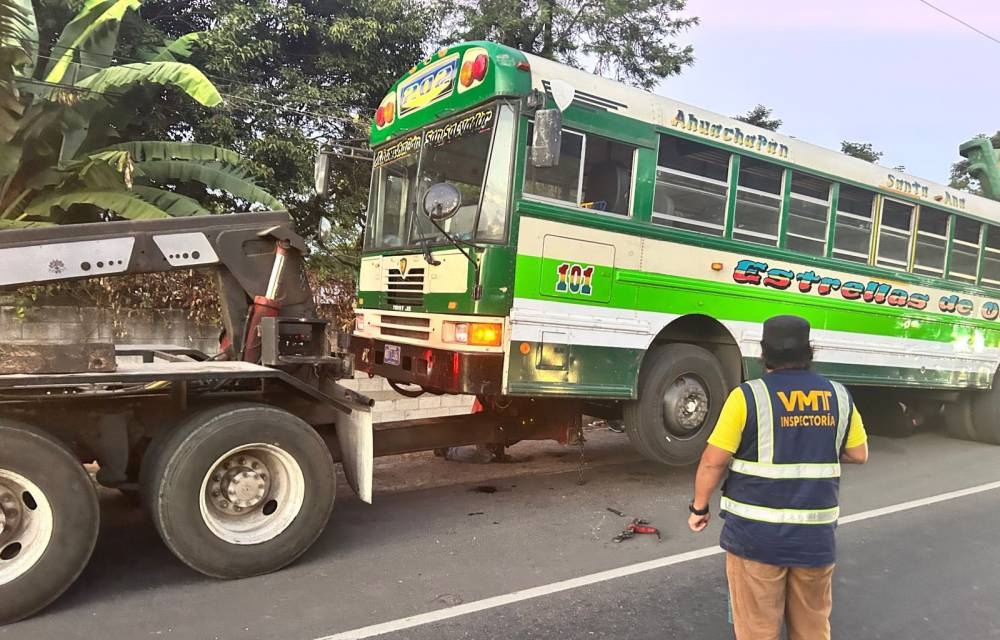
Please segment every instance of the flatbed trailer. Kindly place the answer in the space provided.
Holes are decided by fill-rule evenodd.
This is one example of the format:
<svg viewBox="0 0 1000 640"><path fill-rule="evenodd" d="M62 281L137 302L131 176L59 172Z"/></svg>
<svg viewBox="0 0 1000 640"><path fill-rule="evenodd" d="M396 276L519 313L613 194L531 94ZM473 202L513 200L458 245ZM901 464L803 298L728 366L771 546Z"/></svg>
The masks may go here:
<svg viewBox="0 0 1000 640"><path fill-rule="evenodd" d="M217 355L174 345L48 344L0 343L0 459L0 625L29 616L55 600L84 569L97 540L100 516L96 486L84 464L97 463L96 483L131 495L145 508L165 544L183 562L203 574L220 578L239 578L272 572L294 561L317 539L333 512L337 462L361 501L372 502L373 457L467 444L493 443L501 447L525 438L566 439L580 420L548 403L542 411L523 404L500 412L372 424L372 400L339 383L355 374L347 337L330 331L327 322L318 317L303 266L306 243L292 231L288 214L272 212L182 219L114 222L0 232L0 289L96 277L200 268L213 270L221 298L222 331Z"/></svg>

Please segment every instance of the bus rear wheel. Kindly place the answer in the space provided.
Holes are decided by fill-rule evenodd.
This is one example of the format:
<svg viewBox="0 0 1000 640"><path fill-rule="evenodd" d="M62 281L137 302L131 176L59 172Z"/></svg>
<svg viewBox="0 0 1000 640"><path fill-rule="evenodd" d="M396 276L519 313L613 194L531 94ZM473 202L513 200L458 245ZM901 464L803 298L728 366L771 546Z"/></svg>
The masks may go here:
<svg viewBox="0 0 1000 640"><path fill-rule="evenodd" d="M974 433L978 441L987 443L1000 445L1000 378L996 378L993 387L989 390L976 393L971 399L971 416L974 427Z"/></svg>
<svg viewBox="0 0 1000 640"><path fill-rule="evenodd" d="M722 367L713 354L698 346L686 344L669 344L652 348L644 359L639 378L638 399L625 404L623 415L629 439L638 452L646 458L672 466L688 465L697 461L717 420L726 397L727 390Z"/></svg>
<svg viewBox="0 0 1000 640"><path fill-rule="evenodd" d="M962 394L957 400L946 405L943 413L946 431L951 436L955 438L976 441L980 440L978 432L978 423L973 413L973 397L967 392Z"/></svg>

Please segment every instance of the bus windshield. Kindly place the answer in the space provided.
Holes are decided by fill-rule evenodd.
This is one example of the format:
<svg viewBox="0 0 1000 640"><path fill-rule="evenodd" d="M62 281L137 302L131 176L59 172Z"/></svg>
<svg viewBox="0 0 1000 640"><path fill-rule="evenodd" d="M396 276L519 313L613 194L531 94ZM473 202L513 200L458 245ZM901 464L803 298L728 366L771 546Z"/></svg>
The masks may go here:
<svg viewBox="0 0 1000 640"><path fill-rule="evenodd" d="M448 243L447 238L422 214L423 198L429 186L446 181L456 186L462 195L462 203L457 213L441 225L455 239L471 242L500 242L505 238L514 137L514 112L509 105L487 107L464 115L443 124L434 125L376 150L365 246L369 250L415 247L424 242L429 245Z"/></svg>

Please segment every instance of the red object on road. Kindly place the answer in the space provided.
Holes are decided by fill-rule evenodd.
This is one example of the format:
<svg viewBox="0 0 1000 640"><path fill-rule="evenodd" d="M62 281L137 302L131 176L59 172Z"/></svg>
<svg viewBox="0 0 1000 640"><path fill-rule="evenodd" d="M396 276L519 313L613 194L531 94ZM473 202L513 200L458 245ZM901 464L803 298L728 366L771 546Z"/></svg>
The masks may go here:
<svg viewBox="0 0 1000 640"><path fill-rule="evenodd" d="M658 540L662 539L659 530L655 527L650 525L647 520L636 518L624 528L622 532L613 538L614 543L633 538L636 534L655 534Z"/></svg>

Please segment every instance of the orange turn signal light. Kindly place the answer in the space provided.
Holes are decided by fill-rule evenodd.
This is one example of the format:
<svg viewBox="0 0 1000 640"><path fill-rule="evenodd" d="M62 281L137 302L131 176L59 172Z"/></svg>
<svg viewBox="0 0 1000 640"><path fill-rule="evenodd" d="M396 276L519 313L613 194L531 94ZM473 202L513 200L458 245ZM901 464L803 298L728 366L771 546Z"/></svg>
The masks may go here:
<svg viewBox="0 0 1000 640"><path fill-rule="evenodd" d="M502 325L493 323L472 323L469 325L468 344L472 345L487 346L500 346L502 338Z"/></svg>
<svg viewBox="0 0 1000 640"><path fill-rule="evenodd" d="M473 81L473 62L465 62L461 67L459 79L463 87L469 87Z"/></svg>
<svg viewBox="0 0 1000 640"><path fill-rule="evenodd" d="M713 262L711 265L712 270L717 271L722 271L724 267L723 263L719 262Z"/></svg>

